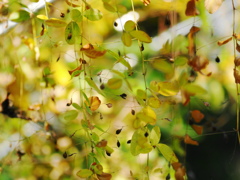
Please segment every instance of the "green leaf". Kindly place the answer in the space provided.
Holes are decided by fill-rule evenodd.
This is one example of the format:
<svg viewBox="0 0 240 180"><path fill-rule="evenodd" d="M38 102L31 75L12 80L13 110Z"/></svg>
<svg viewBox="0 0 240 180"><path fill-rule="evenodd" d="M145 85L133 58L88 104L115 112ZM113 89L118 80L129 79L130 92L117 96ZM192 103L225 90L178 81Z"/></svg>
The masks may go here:
<svg viewBox="0 0 240 180"><path fill-rule="evenodd" d="M68 24L64 21L56 18L50 18L52 19L48 19L45 21L48 26L50 26L58 28L64 27Z"/></svg>
<svg viewBox="0 0 240 180"><path fill-rule="evenodd" d="M136 27L136 23L131 20L127 21L124 25L124 30L128 32L131 31L133 31ZM138 38L137 37L137 39L138 39Z"/></svg>
<svg viewBox="0 0 240 180"><path fill-rule="evenodd" d="M78 115L78 111L74 110L71 110L64 113L64 119L68 121L70 121L76 119Z"/></svg>
<svg viewBox="0 0 240 180"><path fill-rule="evenodd" d="M145 91L141 89L137 89L137 97L141 99L146 100L147 99L147 95Z"/></svg>
<svg viewBox="0 0 240 180"><path fill-rule="evenodd" d="M172 63L169 62L168 59L164 58L161 58L153 60L152 65L154 68L164 73L171 74L175 73L174 72L174 68L172 64Z"/></svg>
<svg viewBox="0 0 240 180"><path fill-rule="evenodd" d="M143 31L138 30L134 30L134 31L129 32L131 36L137 39L142 42L149 43L153 42L152 41L151 37L146 33Z"/></svg>
<svg viewBox="0 0 240 180"><path fill-rule="evenodd" d="M171 163L171 164L179 161L178 160L178 159L173 151L170 147L165 144L159 143L161 144L157 144L156 146L160 152L161 152L165 159Z"/></svg>
<svg viewBox="0 0 240 180"><path fill-rule="evenodd" d="M89 85L90 86L99 93L99 94L104 95L102 91L98 88L94 81L92 80L88 77L85 78L86 81Z"/></svg>
<svg viewBox="0 0 240 180"><path fill-rule="evenodd" d="M155 146L159 143L161 136L160 128L157 126L155 126L151 131L149 138L150 136L150 142L152 146Z"/></svg>
<svg viewBox="0 0 240 180"><path fill-rule="evenodd" d="M80 37L80 29L77 23L73 21L71 22L66 26L65 33L65 39L67 43L71 45L75 43L77 38Z"/></svg>
<svg viewBox="0 0 240 180"><path fill-rule="evenodd" d="M123 33L121 37L121 39L124 45L128 47L130 47L132 44L132 37L128 34L130 33L124 32Z"/></svg>
<svg viewBox="0 0 240 180"><path fill-rule="evenodd" d="M96 125L93 126L102 132L104 133L107 132L103 130L100 126Z"/></svg>
<svg viewBox="0 0 240 180"><path fill-rule="evenodd" d="M102 12L97 9L89 8L91 9L89 9L84 12L84 16L88 19L92 21L97 21L101 19L102 17Z"/></svg>
<svg viewBox="0 0 240 180"><path fill-rule="evenodd" d="M110 89L119 89L122 85L123 82L122 79L118 78L112 78L108 80L107 84Z"/></svg>
<svg viewBox="0 0 240 180"><path fill-rule="evenodd" d="M178 56L174 61L174 65L177 66L182 66L186 64L188 60L186 57L182 56Z"/></svg>
<svg viewBox="0 0 240 180"><path fill-rule="evenodd" d="M72 105L75 109L80 110L84 109L76 103L72 103Z"/></svg>
<svg viewBox="0 0 240 180"><path fill-rule="evenodd" d="M93 174L93 172L91 170L87 169L80 169L82 170L78 171L76 175L81 178L87 178Z"/></svg>
<svg viewBox="0 0 240 180"><path fill-rule="evenodd" d="M30 15L29 12L28 12L24 10L19 10L18 12L14 12L10 15L9 19L14 22L22 22L26 20L30 19Z"/></svg>
<svg viewBox="0 0 240 180"><path fill-rule="evenodd" d="M71 17L73 21L77 22L81 22L82 20L82 16L81 12L77 9L72 9L71 12Z"/></svg>
<svg viewBox="0 0 240 180"><path fill-rule="evenodd" d="M92 131L91 136L93 140L93 141L98 142L99 141L99 137L94 131L93 133Z"/></svg>

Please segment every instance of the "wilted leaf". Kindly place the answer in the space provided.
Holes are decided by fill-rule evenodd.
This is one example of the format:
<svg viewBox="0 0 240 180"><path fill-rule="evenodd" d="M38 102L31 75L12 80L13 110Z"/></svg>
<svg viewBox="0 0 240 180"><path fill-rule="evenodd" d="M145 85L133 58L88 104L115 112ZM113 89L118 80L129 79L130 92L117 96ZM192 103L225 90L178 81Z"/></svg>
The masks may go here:
<svg viewBox="0 0 240 180"><path fill-rule="evenodd" d="M201 71L206 68L209 63L209 60L206 58L202 56L201 57L197 56L194 57L194 58L188 61L188 65L192 67L194 71L200 72L202 75L210 76L211 74L211 72L207 74L205 74Z"/></svg>
<svg viewBox="0 0 240 180"><path fill-rule="evenodd" d="M64 119L68 121L71 121L77 118L78 114L78 111L74 110L71 110L64 113Z"/></svg>
<svg viewBox="0 0 240 180"><path fill-rule="evenodd" d="M164 96L172 96L176 95L179 91L179 86L177 82L178 81L174 81L170 82L159 82L158 84L160 88L159 93Z"/></svg>
<svg viewBox="0 0 240 180"><path fill-rule="evenodd" d="M119 89L122 85L123 82L122 79L118 78L112 78L108 80L107 84L110 89Z"/></svg>
<svg viewBox="0 0 240 180"><path fill-rule="evenodd" d="M199 135L201 135L203 131L203 126L193 124L193 125L190 126L195 130L195 132Z"/></svg>
<svg viewBox="0 0 240 180"><path fill-rule="evenodd" d="M85 104L89 107L91 111L96 111L99 107L101 104L101 103L100 99L96 96L91 96L89 99L88 97L89 101L88 103L86 100Z"/></svg>
<svg viewBox="0 0 240 180"><path fill-rule="evenodd" d="M156 146L160 152L161 152L163 156L168 162L173 163L178 162L178 159L173 151L170 147L165 144L159 143L161 144L157 144Z"/></svg>
<svg viewBox="0 0 240 180"><path fill-rule="evenodd" d="M68 71L71 76L71 77L75 77L79 76L82 71L82 65L79 65L78 67L72 70L70 70Z"/></svg>
<svg viewBox="0 0 240 180"><path fill-rule="evenodd" d="M93 59L103 56L106 52L106 50L104 50L98 47L95 47L91 44L87 44L83 46L80 50L81 51L83 51L85 55L89 57L89 58L93 58Z"/></svg>
<svg viewBox="0 0 240 180"><path fill-rule="evenodd" d="M205 0L205 7L208 12L212 14L213 13L217 11L222 4L223 0Z"/></svg>
<svg viewBox="0 0 240 180"><path fill-rule="evenodd" d="M50 26L58 28L64 27L68 24L64 21L59 19L53 18L49 18L51 19L48 19L45 21L48 26Z"/></svg>
<svg viewBox="0 0 240 180"><path fill-rule="evenodd" d="M132 44L132 37L128 34L130 33L124 32L123 33L121 37L121 39L124 45L128 47L130 47Z"/></svg>
<svg viewBox="0 0 240 180"><path fill-rule="evenodd" d="M232 39L232 37L229 38L223 41L218 41L218 45L221 46L231 41Z"/></svg>
<svg viewBox="0 0 240 180"><path fill-rule="evenodd" d="M235 83L240 84L240 71L237 66L235 69L234 67L234 73Z"/></svg>
<svg viewBox="0 0 240 180"><path fill-rule="evenodd" d="M159 143L161 136L160 128L157 126L155 126L151 131L150 135L149 139L150 137L150 142L152 146L155 146Z"/></svg>
<svg viewBox="0 0 240 180"><path fill-rule="evenodd" d="M152 41L151 37L146 33L143 31L138 30L134 30L134 31L129 32L131 36L137 39L142 42L149 43L153 42Z"/></svg>
<svg viewBox="0 0 240 180"><path fill-rule="evenodd" d="M204 117L204 113L203 115L199 110L193 110L192 112L191 110L191 115L195 122L197 123L201 122Z"/></svg>
<svg viewBox="0 0 240 180"><path fill-rule="evenodd" d="M198 9L197 11L196 6L195 2L196 4L195 0L190 0L189 2L188 0L186 11L185 12L186 16L195 16L199 14Z"/></svg>
<svg viewBox="0 0 240 180"><path fill-rule="evenodd" d="M87 178L93 174L93 172L91 170L87 169L80 169L82 170L78 171L76 175L81 178Z"/></svg>
<svg viewBox="0 0 240 180"><path fill-rule="evenodd" d="M103 173L101 174L97 174L98 179L101 180L111 180L112 176L111 174L107 173Z"/></svg>
<svg viewBox="0 0 240 180"><path fill-rule="evenodd" d="M82 20L82 16L81 12L77 9L72 9L71 12L71 17L73 21L77 22L81 22Z"/></svg>
<svg viewBox="0 0 240 180"><path fill-rule="evenodd" d="M133 31L135 29L136 25L136 23L131 20L128 20L124 25L124 30L128 32L131 31Z"/></svg>
<svg viewBox="0 0 240 180"><path fill-rule="evenodd" d="M240 66L240 58L236 57L234 60L234 63L236 67L239 66Z"/></svg>
<svg viewBox="0 0 240 180"><path fill-rule="evenodd" d="M188 49L190 57L191 57L195 56L196 52L195 41L194 43L194 38L193 38L195 34L199 31L200 31L200 28L195 26L192 26L188 35Z"/></svg>
<svg viewBox="0 0 240 180"><path fill-rule="evenodd" d="M240 46L236 41L236 49L240 54Z"/></svg>
<svg viewBox="0 0 240 180"><path fill-rule="evenodd" d="M145 6L149 5L150 4L150 0L141 0Z"/></svg>
<svg viewBox="0 0 240 180"><path fill-rule="evenodd" d="M29 12L28 12L24 10L19 10L19 11L11 13L9 18L11 21L18 22L22 22L26 20L30 19L30 15Z"/></svg>
<svg viewBox="0 0 240 180"><path fill-rule="evenodd" d="M93 21L97 21L101 19L103 15L102 16L102 12L97 9L89 8L91 9L86 9L88 10L84 11L84 16L89 20Z"/></svg>
<svg viewBox="0 0 240 180"><path fill-rule="evenodd" d="M107 141L103 139L104 140L102 140L96 144L96 147L106 147L107 145Z"/></svg>
<svg viewBox="0 0 240 180"><path fill-rule="evenodd" d="M185 143L188 144L194 145L198 146L200 144L196 141L191 139L189 135L185 135L184 140Z"/></svg>

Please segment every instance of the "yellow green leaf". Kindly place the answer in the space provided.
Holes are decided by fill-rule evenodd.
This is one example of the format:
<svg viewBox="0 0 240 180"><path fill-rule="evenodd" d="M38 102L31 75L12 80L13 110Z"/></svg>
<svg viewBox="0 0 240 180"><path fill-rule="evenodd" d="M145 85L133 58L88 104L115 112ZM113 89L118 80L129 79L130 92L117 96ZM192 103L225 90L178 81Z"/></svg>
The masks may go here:
<svg viewBox="0 0 240 180"><path fill-rule="evenodd" d="M81 22L82 20L82 16L81 12L77 9L72 9L71 12L71 17L73 21L77 22Z"/></svg>
<svg viewBox="0 0 240 180"><path fill-rule="evenodd" d="M39 19L43 20L47 20L49 18L47 16L43 15L40 14L40 15L35 16Z"/></svg>
<svg viewBox="0 0 240 180"><path fill-rule="evenodd" d="M97 21L101 19L103 15L102 16L102 12L97 9L89 8L91 9L86 9L88 10L84 11L84 15L88 20L93 21Z"/></svg>
<svg viewBox="0 0 240 180"><path fill-rule="evenodd" d="M175 73L174 72L174 68L172 64L168 59L164 58L161 58L153 60L152 65L154 68L164 73L171 74Z"/></svg>
<svg viewBox="0 0 240 180"><path fill-rule="evenodd" d="M178 159L173 151L170 147L165 144L159 143L161 144L157 144L156 146L166 160L172 164L173 163L178 162Z"/></svg>
<svg viewBox="0 0 240 180"><path fill-rule="evenodd" d="M183 86L182 89L191 94L196 94L194 95L199 94L203 94L207 92L205 89L198 85L194 84L187 84Z"/></svg>
<svg viewBox="0 0 240 180"><path fill-rule="evenodd" d="M129 32L131 36L137 39L142 42L149 43L153 42L152 41L151 37L146 33L143 31L138 30L134 30L134 31Z"/></svg>
<svg viewBox="0 0 240 180"><path fill-rule="evenodd" d="M182 56L180 56L176 57L176 59L174 61L174 65L177 66L182 66L186 64L188 60L186 57Z"/></svg>
<svg viewBox="0 0 240 180"><path fill-rule="evenodd" d="M161 136L160 128L157 126L156 126L151 130L150 137L150 142L152 146L155 146L159 143Z"/></svg>
<svg viewBox="0 0 240 180"><path fill-rule="evenodd" d="M136 23L131 20L128 20L124 25L124 30L128 32L131 31L133 31L135 29L136 25Z"/></svg>
<svg viewBox="0 0 240 180"><path fill-rule="evenodd" d="M78 7L82 6L82 0L73 0L75 1L71 0L65 0L66 3L70 6L74 7Z"/></svg>
<svg viewBox="0 0 240 180"><path fill-rule="evenodd" d="M68 44L70 44L70 45L75 43L78 37L80 37L80 29L77 23L73 21L71 22L66 26L65 33L65 39Z"/></svg>
<svg viewBox="0 0 240 180"><path fill-rule="evenodd" d="M158 83L160 88L159 93L164 96L172 96L176 95L179 91L179 86L177 82L178 81L174 81L170 82L160 82Z"/></svg>
<svg viewBox="0 0 240 180"><path fill-rule="evenodd" d="M76 175L81 178L87 178L93 174L93 172L91 170L87 169L80 169L82 170L78 171Z"/></svg>
<svg viewBox="0 0 240 180"><path fill-rule="evenodd" d="M148 142L148 137L146 137L143 135L147 132L146 131L144 128L140 128L136 130L133 135L131 141L130 152L131 150L132 155L136 156L140 154L141 153L149 153L152 149L152 147L149 141Z"/></svg>
<svg viewBox="0 0 240 180"><path fill-rule="evenodd" d="M103 95L102 91L100 90L93 80L88 77L86 77L85 80L89 85L90 86L100 94Z"/></svg>
<svg viewBox="0 0 240 180"><path fill-rule="evenodd" d="M73 119L77 118L78 114L78 111L75 110L71 110L64 113L64 119L68 121L75 120Z"/></svg>
<svg viewBox="0 0 240 180"><path fill-rule="evenodd" d="M147 103L150 107L155 108L160 108L161 104L161 103L160 99L159 99L155 97L150 97L149 99L148 97Z"/></svg>
<svg viewBox="0 0 240 180"><path fill-rule="evenodd" d="M117 9L113 6L107 2L103 2L104 8L109 11L112 12L116 12Z"/></svg>
<svg viewBox="0 0 240 180"><path fill-rule="evenodd" d="M121 37L121 39L123 43L125 46L130 47L132 44L132 39L130 35L128 34L130 33L124 32L123 33Z"/></svg>
<svg viewBox="0 0 240 180"><path fill-rule="evenodd" d="M148 99L147 98L147 95L145 91L141 89L137 89L137 98L144 100Z"/></svg>
<svg viewBox="0 0 240 180"><path fill-rule="evenodd" d="M10 20L16 22L22 22L29 19L30 17L30 16L29 12L28 12L24 10L19 10L19 11L11 13L9 17Z"/></svg>
<svg viewBox="0 0 240 180"><path fill-rule="evenodd" d="M123 82L122 79L118 78L112 78L108 80L107 84L110 89L119 89L122 85Z"/></svg>
<svg viewBox="0 0 240 180"><path fill-rule="evenodd" d="M64 27L68 24L64 21L56 18L50 18L52 19L48 19L45 21L48 26L50 26L58 28Z"/></svg>

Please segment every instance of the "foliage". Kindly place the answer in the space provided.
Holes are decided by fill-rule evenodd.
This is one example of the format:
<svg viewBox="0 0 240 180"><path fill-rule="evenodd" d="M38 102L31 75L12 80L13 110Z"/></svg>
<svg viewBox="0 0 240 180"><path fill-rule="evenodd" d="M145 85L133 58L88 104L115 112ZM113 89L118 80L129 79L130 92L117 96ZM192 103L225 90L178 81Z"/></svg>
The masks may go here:
<svg viewBox="0 0 240 180"><path fill-rule="evenodd" d="M224 2L220 0L207 0L203 1L193 0L174 1L124 0L119 1L107 0L98 1L92 0L72 0L44 2L44 6L37 11L40 1L36 0L24 1L11 0L0 3L1 23L7 26L10 20L19 24L1 34L1 51L2 57L0 67L1 111L0 118L2 135L0 139L0 178L7 179L95 179L101 180L120 179L175 179L180 180L190 178L186 160L188 155L187 147L198 148L209 135L224 134L221 129L230 123L229 129L224 130L229 134L234 133L239 141L239 104L240 62L239 27L237 16L237 1L225 2L232 5L231 31L226 35L215 35L210 22L211 16L221 11ZM165 31L172 34L159 48L158 39ZM153 16L158 19L158 33L152 34L155 30L151 20ZM191 20L191 24L185 24L182 28L185 32L178 33L177 25Z"/></svg>

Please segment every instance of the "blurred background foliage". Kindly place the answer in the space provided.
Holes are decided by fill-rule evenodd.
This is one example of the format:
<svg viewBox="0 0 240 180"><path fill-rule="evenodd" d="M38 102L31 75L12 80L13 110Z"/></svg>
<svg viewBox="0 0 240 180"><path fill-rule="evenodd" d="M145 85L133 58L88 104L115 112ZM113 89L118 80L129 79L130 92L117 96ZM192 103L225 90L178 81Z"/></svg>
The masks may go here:
<svg viewBox="0 0 240 180"><path fill-rule="evenodd" d="M212 15L207 11L203 1L173 0L155 0L149 1L131 0L90 0L86 1L76 0L41 1L35 0L3 0L0 4L1 39L0 44L0 98L1 102L0 127L0 179L8 180L64 179L85 179L83 173L79 175L81 169L90 169L95 175L85 176L91 179L104 179L101 169L106 175L105 179L123 180L128 179L188 179L192 180L213 179L236 179L239 175L239 148L236 123L239 110L237 77L233 75L233 69L238 67L235 62L239 54L236 49L239 31L239 2L227 0ZM136 114L142 112L156 115L156 122L143 125L149 134L155 125L161 128L161 143L166 144L173 150L182 166L186 167L186 176L183 169L179 170L183 175L178 175L171 162L154 147L150 153L133 156L130 150L130 144L133 134L142 125L136 125L136 118L141 120L150 116ZM132 43L128 48L122 37L124 24L128 20L135 22L138 30L144 31L151 39L150 43L141 42L141 37L130 37ZM70 34L66 34L66 24L75 21L80 30L73 30ZM190 8L197 16L189 15L187 8L190 2L195 3L196 9ZM199 31L190 37L192 26L199 27ZM89 16L83 13L90 9L99 9ZM233 35L233 40L224 45L220 43ZM161 83L160 90L155 91L155 83ZM69 42L76 31L78 32L73 43ZM186 140L186 134L193 139L192 144ZM93 170L95 163L100 165L98 169ZM96 52L88 52L92 45ZM191 53L200 59L194 61ZM51 18L57 18L57 21L47 21ZM201 116L199 122L196 122L196 116ZM232 1L236 7L233 12ZM107 141L107 148L104 144L103 140ZM153 112L149 111L143 108L150 108ZM90 53L93 57L89 57L86 53ZM150 101L154 97L156 101Z"/></svg>

